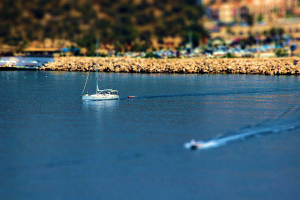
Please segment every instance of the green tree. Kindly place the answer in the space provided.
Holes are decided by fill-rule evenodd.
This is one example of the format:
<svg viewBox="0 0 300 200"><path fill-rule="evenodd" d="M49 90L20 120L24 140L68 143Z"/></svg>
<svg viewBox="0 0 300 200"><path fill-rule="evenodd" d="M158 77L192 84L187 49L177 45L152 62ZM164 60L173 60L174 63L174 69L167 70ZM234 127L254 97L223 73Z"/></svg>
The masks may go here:
<svg viewBox="0 0 300 200"><path fill-rule="evenodd" d="M139 34L139 39L143 41L150 41L151 36L151 32L149 31L144 31Z"/></svg>
<svg viewBox="0 0 300 200"><path fill-rule="evenodd" d="M269 33L272 37L279 36L280 36L284 34L284 29L282 28L273 28L275 27L271 28L269 31Z"/></svg>
<svg viewBox="0 0 300 200"><path fill-rule="evenodd" d="M155 34L158 38L162 38L168 35L168 31L165 26L161 25L159 26L157 26L155 30Z"/></svg>
<svg viewBox="0 0 300 200"><path fill-rule="evenodd" d="M96 37L93 30L91 28L89 31L84 33L82 37L80 37L77 41L77 45L78 43L79 47L84 47L88 49L87 56L93 56L95 54L96 46L95 48L96 42Z"/></svg>
<svg viewBox="0 0 300 200"><path fill-rule="evenodd" d="M257 22L262 22L263 20L263 15L261 14L260 13L257 17Z"/></svg>
<svg viewBox="0 0 300 200"><path fill-rule="evenodd" d="M294 13L292 11L288 10L286 13L286 18L291 18L295 17Z"/></svg>
<svg viewBox="0 0 300 200"><path fill-rule="evenodd" d="M151 22L153 20L150 15L144 14L138 14L136 17L137 25L146 25L146 24Z"/></svg>
<svg viewBox="0 0 300 200"><path fill-rule="evenodd" d="M138 35L138 31L132 26L128 25L118 24L113 27L114 36L115 40L117 40L123 45L129 45L136 40Z"/></svg>
<svg viewBox="0 0 300 200"><path fill-rule="evenodd" d="M246 18L246 23L251 26L253 26L254 22L254 18L252 14L248 14Z"/></svg>
<svg viewBox="0 0 300 200"><path fill-rule="evenodd" d="M283 49L278 49L277 51L276 49L275 55L278 57L284 57L288 56L288 54L287 50Z"/></svg>

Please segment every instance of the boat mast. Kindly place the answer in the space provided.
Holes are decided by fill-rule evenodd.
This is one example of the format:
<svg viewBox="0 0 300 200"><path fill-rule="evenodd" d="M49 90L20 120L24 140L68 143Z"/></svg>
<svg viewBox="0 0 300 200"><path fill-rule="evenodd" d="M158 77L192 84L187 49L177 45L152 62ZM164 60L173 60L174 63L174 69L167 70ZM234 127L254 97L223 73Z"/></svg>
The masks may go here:
<svg viewBox="0 0 300 200"><path fill-rule="evenodd" d="M96 66L96 95L99 89L98 84L98 55L99 43L99 39L97 39L96 50L96 56L97 54L96 59L97 59Z"/></svg>

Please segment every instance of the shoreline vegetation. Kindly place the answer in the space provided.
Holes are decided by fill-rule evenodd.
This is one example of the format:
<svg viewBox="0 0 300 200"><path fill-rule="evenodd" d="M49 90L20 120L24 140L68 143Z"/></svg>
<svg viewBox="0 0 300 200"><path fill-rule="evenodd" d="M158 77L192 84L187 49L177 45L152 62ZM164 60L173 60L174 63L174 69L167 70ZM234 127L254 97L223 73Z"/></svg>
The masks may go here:
<svg viewBox="0 0 300 200"><path fill-rule="evenodd" d="M273 75L300 75L300 65L299 58L292 57L286 58L261 58L221 59L189 58L191 59L152 59L130 58L116 58L76 57L60 57L40 68L40 70L55 71L87 72L89 71L94 72L96 71L96 64L98 59L98 72L125 73L169 73L192 74L250 74Z"/></svg>

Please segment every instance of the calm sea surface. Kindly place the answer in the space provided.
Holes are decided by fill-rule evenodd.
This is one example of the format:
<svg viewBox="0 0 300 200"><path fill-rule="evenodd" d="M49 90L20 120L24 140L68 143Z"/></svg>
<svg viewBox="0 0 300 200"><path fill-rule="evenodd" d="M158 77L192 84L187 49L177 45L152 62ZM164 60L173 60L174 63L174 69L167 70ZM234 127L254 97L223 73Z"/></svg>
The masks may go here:
<svg viewBox="0 0 300 200"><path fill-rule="evenodd" d="M100 88L111 88L119 90L121 99L118 101L82 102L81 96L87 73L27 71L0 71L0 199L10 200L55 199L89 200L110 199L148 200L173 199L196 199L211 200L220 199L299 200L300 193L300 77L294 76L219 75L119 74L101 74ZM219 137L226 137L248 131L256 131L263 128L268 128L268 132L261 131L252 138L237 140L215 148L192 151L184 148L183 144L193 139L207 141ZM93 93L95 86L95 74L91 73L87 88ZM126 99L128 95L136 96L136 99Z"/></svg>

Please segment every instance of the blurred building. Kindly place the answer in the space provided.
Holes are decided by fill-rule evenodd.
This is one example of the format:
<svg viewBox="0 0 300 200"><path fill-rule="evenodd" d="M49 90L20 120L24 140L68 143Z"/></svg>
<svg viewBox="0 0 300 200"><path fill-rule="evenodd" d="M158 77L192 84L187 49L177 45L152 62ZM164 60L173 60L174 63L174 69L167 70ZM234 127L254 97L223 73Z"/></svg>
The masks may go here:
<svg viewBox="0 0 300 200"><path fill-rule="evenodd" d="M296 44L300 47L300 19L293 18L291 19L278 19L272 22L261 24L255 24L252 26L246 26L240 25L219 27L219 30L211 32L211 38L220 38L225 41L227 45L231 44L236 41L249 38L251 36L255 38L260 44L267 39L268 35L271 29L277 30L273 36L274 38L281 37L285 37L290 38L290 44L286 44L289 45L292 43ZM280 29L284 32L280 36L279 30ZM300 48L298 50L300 55Z"/></svg>
<svg viewBox="0 0 300 200"><path fill-rule="evenodd" d="M212 20L218 20L223 23L242 22L247 22L248 18L252 16L254 21L263 21L267 22L292 16L300 16L300 9L299 5L298 0L204 0L202 1L212 12Z"/></svg>
<svg viewBox="0 0 300 200"><path fill-rule="evenodd" d="M264 35L264 31L268 31L272 28L279 28L283 29L284 33L285 34L289 34L292 38L296 38L300 39L300 20L298 19L279 19L271 23L266 23L262 25L260 24L256 24L252 26L245 26L237 25L229 27L224 26L219 28L219 31L216 31L212 33L212 37L221 37L228 36L232 37L245 38L249 36L250 35Z"/></svg>
<svg viewBox="0 0 300 200"><path fill-rule="evenodd" d="M204 0L202 1L211 12L204 24L205 28L210 32L211 39L215 39L219 38L227 44L240 43L238 42L244 39L254 38L256 42L261 44L268 40L268 37L274 44L280 37L289 38L289 42L284 45L296 44L300 47L300 1L296 0ZM300 48L298 50L298 54L300 54ZM274 32L271 34L271 29Z"/></svg>
<svg viewBox="0 0 300 200"><path fill-rule="evenodd" d="M57 54L61 53L61 49L59 48L42 48L28 47L30 48L26 48L22 50L22 53L26 56L31 56L40 57L38 56L45 57L51 57L55 55L53 54Z"/></svg>

